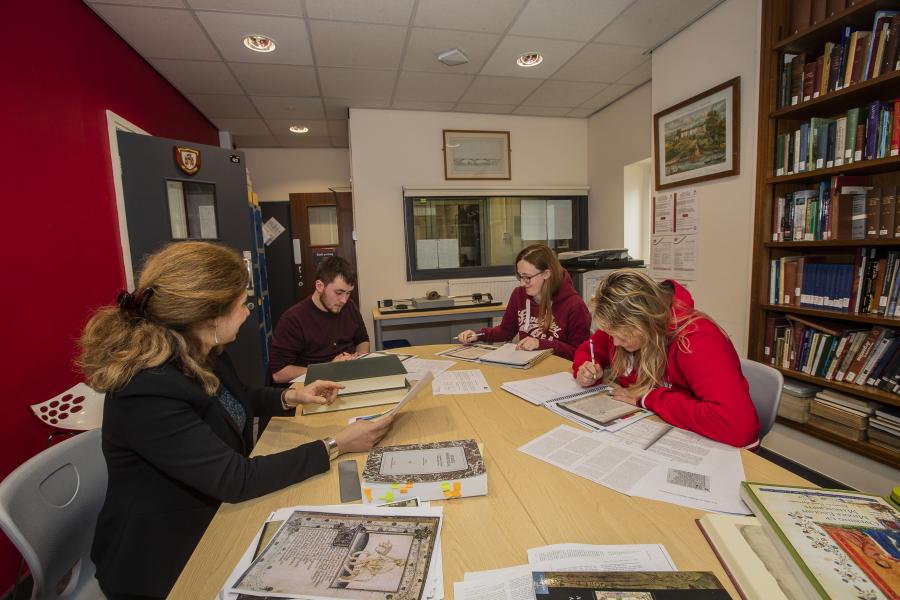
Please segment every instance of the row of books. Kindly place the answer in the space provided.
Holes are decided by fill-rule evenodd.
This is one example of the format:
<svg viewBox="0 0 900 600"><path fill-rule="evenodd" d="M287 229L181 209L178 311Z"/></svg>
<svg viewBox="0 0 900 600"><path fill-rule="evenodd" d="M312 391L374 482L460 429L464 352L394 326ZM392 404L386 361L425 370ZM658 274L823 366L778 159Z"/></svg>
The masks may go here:
<svg viewBox="0 0 900 600"><path fill-rule="evenodd" d="M793 315L785 317L767 317L767 329L764 350L764 361L772 365L832 381L871 387L895 394L900 393L900 340L895 330L882 327L836 330Z"/></svg>
<svg viewBox="0 0 900 600"><path fill-rule="evenodd" d="M773 305L787 305L850 313L900 317L900 251L886 251L875 248L858 248L855 254L787 256L770 260L769 303Z"/></svg>
<svg viewBox="0 0 900 600"><path fill-rule="evenodd" d="M778 107L795 105L885 74L898 68L898 40L900 36L900 12L883 10L876 12L871 30L861 29L857 30L849 25L843 27L839 41L825 43L821 54L816 57L801 53L785 52L782 56L782 66L779 82Z"/></svg>
<svg viewBox="0 0 900 600"><path fill-rule="evenodd" d="M895 111L900 112L900 102L875 100L865 107L849 109L846 114L832 118L813 117L793 131L776 135L776 141L774 170L776 176L788 175L814 171L866 160L874 160L900 154L900 116Z"/></svg>

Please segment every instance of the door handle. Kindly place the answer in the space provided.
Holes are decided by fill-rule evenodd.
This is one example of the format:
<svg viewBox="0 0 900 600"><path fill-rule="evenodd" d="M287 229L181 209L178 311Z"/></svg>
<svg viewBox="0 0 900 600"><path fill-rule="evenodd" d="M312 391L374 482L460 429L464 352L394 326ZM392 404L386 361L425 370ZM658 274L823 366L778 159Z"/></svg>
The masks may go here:
<svg viewBox="0 0 900 600"><path fill-rule="evenodd" d="M248 274L247 293L248 297L251 297L255 295L254 279L253 274L252 255L250 251L245 250L243 253L243 261Z"/></svg>

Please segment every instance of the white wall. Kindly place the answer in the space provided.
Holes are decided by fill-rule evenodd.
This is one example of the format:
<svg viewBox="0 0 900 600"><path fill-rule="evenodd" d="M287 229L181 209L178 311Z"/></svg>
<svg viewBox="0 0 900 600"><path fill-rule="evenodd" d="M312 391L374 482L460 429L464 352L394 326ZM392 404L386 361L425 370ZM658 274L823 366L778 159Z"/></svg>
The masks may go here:
<svg viewBox="0 0 900 600"><path fill-rule="evenodd" d="M288 201L290 193L306 193L327 192L330 187L346 187L350 185L350 165L349 150L345 148L321 149L250 148L243 149L253 185L253 189L259 196L261 201Z"/></svg>
<svg viewBox="0 0 900 600"><path fill-rule="evenodd" d="M556 186L587 185L587 127L585 119L577 119L366 109L350 109L351 168L353 183L354 219L358 235L357 247L361 308L371 332L371 314L377 299L418 295L429 290L447 292L447 281L406 282L402 189L404 185L453 186L485 185L483 187ZM442 129L504 130L510 132L511 158L511 181L444 181L442 150Z"/></svg>
<svg viewBox="0 0 900 600"><path fill-rule="evenodd" d="M624 227L624 166L650 157L652 148L651 83L647 83L628 94L588 120L588 182L590 186L589 233L591 248L625 248Z"/></svg>
<svg viewBox="0 0 900 600"><path fill-rule="evenodd" d="M746 356L752 256L748 249L752 247L757 136L758 77L760 29L760 4L745 0L728 0L654 52L652 62L652 113L660 111L737 76L741 76L740 113L740 175L693 185L698 189L699 249L696 281L692 282L691 289L698 307L709 314L729 333L739 354Z"/></svg>

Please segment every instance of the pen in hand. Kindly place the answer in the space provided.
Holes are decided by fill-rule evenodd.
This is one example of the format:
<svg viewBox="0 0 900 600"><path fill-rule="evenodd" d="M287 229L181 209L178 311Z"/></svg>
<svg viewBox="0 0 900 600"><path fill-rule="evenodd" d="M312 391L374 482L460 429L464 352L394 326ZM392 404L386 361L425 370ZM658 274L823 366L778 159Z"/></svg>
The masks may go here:
<svg viewBox="0 0 900 600"><path fill-rule="evenodd" d="M456 340L464 343L468 342L475 341L480 337L484 335L484 332L480 332L476 333L467 334L464 338L461 333L455 338Z"/></svg>

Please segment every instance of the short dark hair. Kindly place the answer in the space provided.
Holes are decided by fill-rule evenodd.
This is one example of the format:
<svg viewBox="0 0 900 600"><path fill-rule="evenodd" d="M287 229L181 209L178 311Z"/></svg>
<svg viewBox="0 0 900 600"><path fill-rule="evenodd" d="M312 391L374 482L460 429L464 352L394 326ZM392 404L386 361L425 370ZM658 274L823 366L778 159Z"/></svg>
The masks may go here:
<svg viewBox="0 0 900 600"><path fill-rule="evenodd" d="M355 268L346 260L338 256L330 256L321 261L317 268L316 279L322 281L326 285L330 284L337 276L341 276L350 285L355 287L357 283L357 276Z"/></svg>

